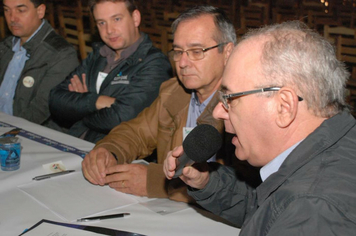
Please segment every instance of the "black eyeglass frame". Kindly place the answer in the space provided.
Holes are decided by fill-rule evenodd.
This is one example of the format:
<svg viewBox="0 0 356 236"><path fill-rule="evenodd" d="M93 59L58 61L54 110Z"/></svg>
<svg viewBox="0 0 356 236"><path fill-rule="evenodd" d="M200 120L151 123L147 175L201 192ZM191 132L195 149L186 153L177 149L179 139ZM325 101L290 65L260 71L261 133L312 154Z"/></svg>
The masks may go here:
<svg viewBox="0 0 356 236"><path fill-rule="evenodd" d="M205 48L192 48L185 50L175 50L174 48L169 51L168 54L172 60L176 62L180 60L183 55L184 52L186 52L189 59L193 61L196 61L204 59L205 55L205 52L223 45L227 44L229 42L224 42L211 47ZM199 59L193 59L190 57L188 52L194 50L202 50L202 53L203 57ZM178 60L174 60L174 52L178 52L179 51L181 53L179 58Z"/></svg>
<svg viewBox="0 0 356 236"><path fill-rule="evenodd" d="M280 87L267 87L269 88L264 88L253 90L246 91L237 93L229 94L224 94L221 90L217 91L219 92L219 99L220 101L227 110L229 109L228 100L230 101L230 100L247 95L258 93L276 91L278 91L282 88ZM298 101L303 101L303 98L299 96L298 97Z"/></svg>

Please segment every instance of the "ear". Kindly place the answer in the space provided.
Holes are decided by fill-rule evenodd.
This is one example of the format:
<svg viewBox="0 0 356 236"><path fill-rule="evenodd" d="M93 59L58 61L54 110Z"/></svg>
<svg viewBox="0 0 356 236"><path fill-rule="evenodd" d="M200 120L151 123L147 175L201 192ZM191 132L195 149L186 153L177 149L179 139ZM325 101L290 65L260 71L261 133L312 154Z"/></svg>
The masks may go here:
<svg viewBox="0 0 356 236"><path fill-rule="evenodd" d="M45 15L46 7L44 4L42 4L38 6L37 9L37 14L39 18L39 19L43 19Z"/></svg>
<svg viewBox="0 0 356 236"><path fill-rule="evenodd" d="M287 87L283 87L278 91L277 100L277 111L278 113L276 119L276 123L279 127L284 128L289 126L294 120L296 116L298 109L298 97L296 93L291 89Z"/></svg>
<svg viewBox="0 0 356 236"><path fill-rule="evenodd" d="M231 42L227 44L224 48L224 66L226 66L228 58L229 58L234 48L234 44Z"/></svg>
<svg viewBox="0 0 356 236"><path fill-rule="evenodd" d="M139 27L141 20L141 15L140 13L137 9L132 12L132 16L134 23L135 27Z"/></svg>

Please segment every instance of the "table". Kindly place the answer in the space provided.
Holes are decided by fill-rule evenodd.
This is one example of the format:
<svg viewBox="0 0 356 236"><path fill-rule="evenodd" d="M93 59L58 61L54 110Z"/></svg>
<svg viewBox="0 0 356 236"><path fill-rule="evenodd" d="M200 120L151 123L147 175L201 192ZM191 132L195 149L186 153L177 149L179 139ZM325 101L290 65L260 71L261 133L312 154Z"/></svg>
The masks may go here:
<svg viewBox="0 0 356 236"><path fill-rule="evenodd" d="M19 190L18 186L30 181L35 176L43 174L43 170L42 165L48 163L60 160L64 163L67 169L73 169L80 172L82 158L78 155L71 153L62 151L47 145L22 137L22 144L21 165L19 170L7 172L0 170L0 229L1 235L19 235L26 229L43 219L55 221L64 222L58 215L32 198L27 194ZM88 224L94 226L104 227L147 235L161 236L202 235L238 235L240 230L230 225L225 221L218 217L197 207L189 206L182 210L165 215L159 214L155 212L140 203L126 206L104 213L107 214L112 214L120 212L129 212L132 214L126 219L106 220L87 223L79 223L75 222L75 224ZM94 144L85 141L51 129L32 123L21 118L10 116L0 112L0 121L47 138L76 148L87 152L91 150ZM145 197L141 199L145 202Z"/></svg>

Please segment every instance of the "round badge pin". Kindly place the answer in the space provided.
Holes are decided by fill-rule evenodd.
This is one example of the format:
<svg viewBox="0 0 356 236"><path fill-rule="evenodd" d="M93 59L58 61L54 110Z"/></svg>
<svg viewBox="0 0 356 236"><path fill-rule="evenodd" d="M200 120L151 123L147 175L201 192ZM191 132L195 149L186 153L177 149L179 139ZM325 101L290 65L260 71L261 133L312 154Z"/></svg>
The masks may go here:
<svg viewBox="0 0 356 236"><path fill-rule="evenodd" d="M28 88L32 87L34 84L34 78L30 76L26 76L25 78L24 76L23 82L24 86Z"/></svg>

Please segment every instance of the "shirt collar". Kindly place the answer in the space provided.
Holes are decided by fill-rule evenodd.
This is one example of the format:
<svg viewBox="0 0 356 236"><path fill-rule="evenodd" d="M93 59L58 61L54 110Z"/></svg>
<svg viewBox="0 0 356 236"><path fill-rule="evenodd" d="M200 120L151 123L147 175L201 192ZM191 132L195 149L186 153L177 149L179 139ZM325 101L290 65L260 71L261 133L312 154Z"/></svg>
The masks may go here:
<svg viewBox="0 0 356 236"><path fill-rule="evenodd" d="M278 171L280 167L284 161L293 150L298 146L301 141L298 142L286 150L275 158L260 169L260 174L262 181L265 181L269 176Z"/></svg>
<svg viewBox="0 0 356 236"><path fill-rule="evenodd" d="M16 52L20 50L21 49L19 48L23 49L22 45L20 48L20 42L20 38L16 36L14 36L12 42L13 40L13 48L12 48L14 52ZM27 39L26 43L30 41L38 32L43 26L45 22L43 19L41 24L33 34Z"/></svg>
<svg viewBox="0 0 356 236"><path fill-rule="evenodd" d="M197 96L195 91L192 92L191 101L191 105L193 105L197 107L200 107L200 109L204 110L205 108L209 103L213 97L216 92L216 91L209 96L203 103L200 103L199 98L198 100L198 96Z"/></svg>
<svg viewBox="0 0 356 236"><path fill-rule="evenodd" d="M141 34L139 39L131 45L123 50L121 53L120 59L117 61L119 61L123 60L127 58L135 52L143 40L143 35ZM100 55L107 58L107 59L110 65L111 64L114 62L115 56L116 51L109 47L105 44L104 46L100 48Z"/></svg>

